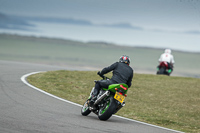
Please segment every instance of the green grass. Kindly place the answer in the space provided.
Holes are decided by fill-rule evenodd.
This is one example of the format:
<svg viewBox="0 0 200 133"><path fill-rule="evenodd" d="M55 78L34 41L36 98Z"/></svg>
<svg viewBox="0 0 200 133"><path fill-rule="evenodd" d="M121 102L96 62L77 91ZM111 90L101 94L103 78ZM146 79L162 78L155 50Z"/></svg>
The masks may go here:
<svg viewBox="0 0 200 133"><path fill-rule="evenodd" d="M139 74L135 74L133 80L133 84L131 88L129 88L128 95L126 99L126 106L121 109L117 114L118 115L137 120L160 126L181 131L193 133L200 132L200 79L193 78L175 77L163 76L157 75ZM88 97L91 90L94 85L94 80L98 80L101 78L97 76L96 71L71 71L61 70L59 71L51 71L32 75L27 78L28 82L37 87L43 90L65 99L78 103L82 105ZM111 73L106 76L111 77Z"/></svg>
<svg viewBox="0 0 200 133"><path fill-rule="evenodd" d="M67 65L80 66L89 66L98 69L109 65L114 62L118 61L119 57L124 54L129 55L131 59L131 67L133 67L136 73L140 72L147 72L152 74L156 74L156 67L158 64L158 60L159 56L163 53L164 49L143 48L139 47L132 47L118 46L113 44L97 43L87 43L75 41L59 39L55 39L34 37L25 37L21 36L13 35L0 34L0 60L18 61L36 63L67 66ZM196 77L200 77L200 53L194 53L175 51L173 50L172 52L175 58L175 68L172 75Z"/></svg>

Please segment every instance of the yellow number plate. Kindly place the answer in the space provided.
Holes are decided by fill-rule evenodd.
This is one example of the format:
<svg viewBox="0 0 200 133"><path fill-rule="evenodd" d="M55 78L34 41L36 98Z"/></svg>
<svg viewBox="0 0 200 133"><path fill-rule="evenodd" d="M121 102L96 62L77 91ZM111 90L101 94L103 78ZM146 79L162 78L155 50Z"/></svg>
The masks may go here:
<svg viewBox="0 0 200 133"><path fill-rule="evenodd" d="M124 100L125 98L126 97L122 95L118 93L120 92L116 92L114 98L120 102L121 104Z"/></svg>

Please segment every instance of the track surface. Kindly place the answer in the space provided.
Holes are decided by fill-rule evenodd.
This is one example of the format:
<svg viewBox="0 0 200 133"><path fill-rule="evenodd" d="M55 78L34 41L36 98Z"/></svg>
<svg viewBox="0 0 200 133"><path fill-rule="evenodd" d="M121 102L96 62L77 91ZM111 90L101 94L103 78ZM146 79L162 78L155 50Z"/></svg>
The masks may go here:
<svg viewBox="0 0 200 133"><path fill-rule="evenodd" d="M86 117L81 115L80 111L82 107L65 102L49 96L45 94L33 89L22 82L21 79L22 76L28 73L39 71L62 70L64 69L73 70L72 68L66 68L51 66L13 62L4 61L0 61L0 133L79 133L119 133L168 133L179 132L172 130L158 127L124 119L113 116L107 121L99 121L96 115L92 114Z"/></svg>

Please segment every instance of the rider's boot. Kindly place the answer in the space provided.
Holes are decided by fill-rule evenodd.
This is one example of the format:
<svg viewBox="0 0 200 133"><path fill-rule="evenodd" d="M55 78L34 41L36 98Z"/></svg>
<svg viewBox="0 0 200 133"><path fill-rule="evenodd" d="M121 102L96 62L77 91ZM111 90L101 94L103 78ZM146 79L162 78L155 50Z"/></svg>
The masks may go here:
<svg viewBox="0 0 200 133"><path fill-rule="evenodd" d="M95 100L96 102L97 96L98 94L100 89L98 88L100 88L98 83L98 81L95 85L93 92L91 96L91 99L89 103L89 106L94 108L96 107L93 107Z"/></svg>
<svg viewBox="0 0 200 133"><path fill-rule="evenodd" d="M95 101L97 98L97 96L96 95L92 95L89 105L92 107L93 106Z"/></svg>
<svg viewBox="0 0 200 133"><path fill-rule="evenodd" d="M89 103L90 109L92 110L96 110L96 106L94 106L94 102L96 101L97 97L98 96L92 95L91 99Z"/></svg>

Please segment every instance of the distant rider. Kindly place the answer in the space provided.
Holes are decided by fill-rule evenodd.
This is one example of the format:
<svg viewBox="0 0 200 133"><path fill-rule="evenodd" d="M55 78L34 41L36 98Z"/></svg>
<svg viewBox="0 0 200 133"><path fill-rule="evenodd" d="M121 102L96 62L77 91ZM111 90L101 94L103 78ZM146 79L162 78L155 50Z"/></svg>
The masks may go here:
<svg viewBox="0 0 200 133"><path fill-rule="evenodd" d="M113 71L113 75L111 79L109 80L100 80L96 82L95 87L93 92L92 97L90 104L91 105L93 105L101 88L104 87L104 88L108 88L109 85L113 84L124 83L128 85L128 87L131 87L131 84L133 76L133 69L129 66L130 62L130 58L128 56L124 55L120 57L119 62L116 62L109 66L104 68L100 71L97 74L101 76L109 72Z"/></svg>
<svg viewBox="0 0 200 133"><path fill-rule="evenodd" d="M175 63L173 55L171 53L171 49L165 49L164 53L162 54L161 55L158 61L159 61L159 63L163 62L167 62L168 64L169 69L171 69L171 70L170 74L173 70L174 64Z"/></svg>

